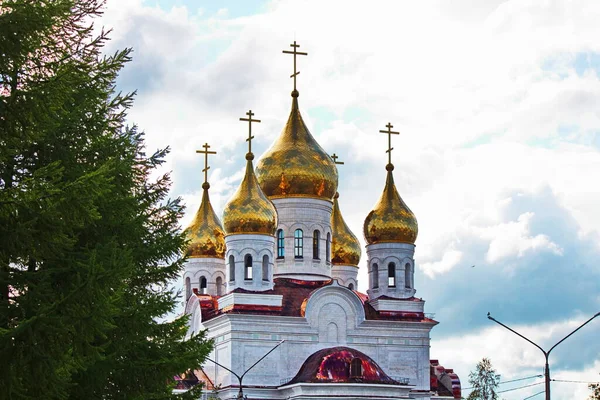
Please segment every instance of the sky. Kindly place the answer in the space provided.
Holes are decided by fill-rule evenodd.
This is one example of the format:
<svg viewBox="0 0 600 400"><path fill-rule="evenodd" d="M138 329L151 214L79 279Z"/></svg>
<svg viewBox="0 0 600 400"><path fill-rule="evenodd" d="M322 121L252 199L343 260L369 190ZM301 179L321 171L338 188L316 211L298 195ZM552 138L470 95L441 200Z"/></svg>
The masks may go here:
<svg viewBox="0 0 600 400"><path fill-rule="evenodd" d="M431 356L447 368L454 368L467 388L469 372L482 357L489 357L503 381L543 374L544 357L538 349L486 318L487 312L547 349L600 310L600 39L600 1L469 0L408 2L290 1L109 0L100 24L113 29L107 52L133 46L133 61L120 73L118 88L138 93L128 119L145 131L148 149L171 147L165 168L173 178L172 197L182 196L188 208L181 225L185 227L200 204L203 158L194 152L207 142L219 153L210 160L211 202L219 214L241 180L245 161L247 125L237 120L250 108L263 123L253 126L253 152L259 157L280 133L290 112L293 68L291 56L282 54L295 39L309 55L298 59L299 108L312 134L326 151L340 155L340 207L347 223L364 245L362 223L382 192L385 178L387 136L378 132L390 121L401 134L393 138L396 187L419 221L419 234L416 244L416 295L426 300L425 308L441 323L432 330ZM552 378L573 381L600 380L600 321L598 317L555 349L550 356ZM585 383L553 382L553 399L584 399L590 394ZM543 384L500 394L507 400L522 399L543 390ZM359 289L366 291L366 255L363 251L359 273ZM538 382L541 378L500 385L500 391Z"/></svg>

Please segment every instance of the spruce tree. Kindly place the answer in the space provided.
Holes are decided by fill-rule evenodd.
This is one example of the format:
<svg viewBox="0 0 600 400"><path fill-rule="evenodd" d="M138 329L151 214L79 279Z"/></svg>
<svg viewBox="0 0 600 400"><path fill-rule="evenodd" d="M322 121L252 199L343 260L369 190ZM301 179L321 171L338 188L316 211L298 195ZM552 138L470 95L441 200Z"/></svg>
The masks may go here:
<svg viewBox="0 0 600 400"><path fill-rule="evenodd" d="M500 376L492 366L491 361L487 358L483 358L476 366L476 370L469 373L469 384L473 389L467 399L470 400L497 400L498 396L496 392L499 384Z"/></svg>
<svg viewBox="0 0 600 400"><path fill-rule="evenodd" d="M600 400L600 383L591 383L593 384L589 384L588 387L592 392L593 393L589 396L589 400Z"/></svg>
<svg viewBox="0 0 600 400"><path fill-rule="evenodd" d="M143 134L125 124L126 113L132 104L133 94L116 93L114 83L121 68L130 60L131 48L106 56L101 55L109 33L102 31L94 37L92 19L102 14L103 0L5 0L0 3L0 360L0 399L79 399L83 398L132 399L171 398L172 376L199 367L213 345L200 334L185 341L186 318L165 321L163 317L174 311L177 296L168 289L168 283L180 273L185 240L177 224L183 209L179 201L168 199L169 175L151 181L150 175L163 162L167 149L145 154Z"/></svg>

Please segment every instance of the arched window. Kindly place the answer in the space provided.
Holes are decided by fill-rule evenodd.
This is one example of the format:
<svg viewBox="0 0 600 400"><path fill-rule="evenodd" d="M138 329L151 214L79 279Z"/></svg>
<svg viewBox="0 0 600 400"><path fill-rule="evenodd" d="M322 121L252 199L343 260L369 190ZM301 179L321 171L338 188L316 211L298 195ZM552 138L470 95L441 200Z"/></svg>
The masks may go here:
<svg viewBox="0 0 600 400"><path fill-rule="evenodd" d="M326 262L330 263L330 249L331 237L330 233L327 233L326 244Z"/></svg>
<svg viewBox="0 0 600 400"><path fill-rule="evenodd" d="M411 288L411 271L410 269L411 267L410 263L406 263L405 268L405 287L407 288Z"/></svg>
<svg viewBox="0 0 600 400"><path fill-rule="evenodd" d="M201 276L200 279L200 293L202 294L206 294L207 292L207 279L203 276Z"/></svg>
<svg viewBox="0 0 600 400"><path fill-rule="evenodd" d="M320 231L316 230L315 230L313 234L313 259L320 259L319 255L320 247L319 245L320 241Z"/></svg>
<svg viewBox="0 0 600 400"><path fill-rule="evenodd" d="M284 258L285 253L284 248L284 233L282 229L277 230L277 258L282 259L280 258Z"/></svg>
<svg viewBox="0 0 600 400"><path fill-rule="evenodd" d="M229 260L229 281L231 282L235 281L235 263L234 256L232 255L230 255Z"/></svg>
<svg viewBox="0 0 600 400"><path fill-rule="evenodd" d="M371 276L372 282L372 288L374 289L379 287L379 281L378 283L379 278L378 265L376 262L372 267L372 278Z"/></svg>
<svg viewBox="0 0 600 400"><path fill-rule="evenodd" d="M396 268L395 263L392 262L388 264L388 287L395 287L396 285Z"/></svg>
<svg viewBox="0 0 600 400"><path fill-rule="evenodd" d="M192 293L191 288L191 281L189 277L188 276L185 280L186 296L186 300L190 297Z"/></svg>
<svg viewBox="0 0 600 400"><path fill-rule="evenodd" d="M216 282L216 292L217 296L221 296L223 292L222 285L223 285L221 277L217 277Z"/></svg>
<svg viewBox="0 0 600 400"><path fill-rule="evenodd" d="M303 258L303 231L300 229L296 229L294 233L294 254L295 258Z"/></svg>
<svg viewBox="0 0 600 400"><path fill-rule="evenodd" d="M253 263L252 257L250 254L246 254L244 260L244 279L247 280L252 280L252 261Z"/></svg>
<svg viewBox="0 0 600 400"><path fill-rule="evenodd" d="M348 287L350 290L354 290L354 284L352 283L351 282L348 286Z"/></svg>
<svg viewBox="0 0 600 400"><path fill-rule="evenodd" d="M362 377L362 360L359 358L353 358L350 364L350 377L353 378Z"/></svg>
<svg viewBox="0 0 600 400"><path fill-rule="evenodd" d="M262 280L265 281L269 281L269 259L268 255L264 255L263 257L262 264Z"/></svg>

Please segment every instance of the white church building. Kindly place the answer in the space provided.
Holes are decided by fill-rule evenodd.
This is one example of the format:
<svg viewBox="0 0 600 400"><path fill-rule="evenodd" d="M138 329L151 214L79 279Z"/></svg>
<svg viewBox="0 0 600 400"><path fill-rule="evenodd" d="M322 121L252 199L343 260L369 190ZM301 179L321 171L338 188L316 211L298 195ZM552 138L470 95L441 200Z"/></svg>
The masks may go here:
<svg viewBox="0 0 600 400"><path fill-rule="evenodd" d="M294 86L289 118L279 137L254 165L254 156L250 150L246 155L246 171L240 186L223 210L222 219L218 218L209 200L209 183L204 179L202 203L187 232L189 239L188 258L183 276L185 288L185 313L190 315L189 335L207 328L209 338L214 339L215 347L202 369L194 372L195 377L204 382L208 392L217 386L219 399L237 398L241 385L236 375L244 374L241 389L248 399L416 399L461 398L460 381L451 369L446 369L430 358L430 332L438 322L424 314L424 300L416 297L414 252L418 229L416 217L399 195L394 182L390 146L386 182L378 203L366 215L363 231L366 242L366 263L359 268L368 268L368 289L366 294L358 291L357 276L362 251L359 242L344 220L338 202L338 174L335 160L316 142L301 117L298 102L299 93ZM292 55L300 54L294 41ZM393 134L389 123L386 133ZM267 353L263 360L252 366Z"/></svg>

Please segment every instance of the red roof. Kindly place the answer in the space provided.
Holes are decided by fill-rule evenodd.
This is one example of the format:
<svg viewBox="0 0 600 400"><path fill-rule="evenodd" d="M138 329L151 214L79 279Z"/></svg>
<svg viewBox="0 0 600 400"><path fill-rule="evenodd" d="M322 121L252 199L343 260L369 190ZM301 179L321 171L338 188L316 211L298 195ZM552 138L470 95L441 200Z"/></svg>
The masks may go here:
<svg viewBox="0 0 600 400"><path fill-rule="evenodd" d="M304 316L305 306L312 293L318 289L332 284L334 280L318 281L309 281L285 278L275 278L273 289L260 292L237 288L232 292L237 293L248 293L282 295L282 306L278 307L258 305L235 305L223 310L218 310L217 297L212 297L213 301L209 301L210 295L198 295L202 311L202 317L204 321L211 319L218 315L225 313L238 314L292 316L299 317ZM367 295L353 290L352 292L357 295L364 307L366 320L375 320L412 321L419 322L435 322L418 312L388 311L377 311L369 304ZM420 299L411 297L402 301L423 301ZM387 296L386 299L396 300Z"/></svg>
<svg viewBox="0 0 600 400"><path fill-rule="evenodd" d="M296 375L288 384L305 382L310 383L365 383L388 384L398 385L401 384L391 378L369 357L363 353L354 349L340 346L319 350L307 358Z"/></svg>

